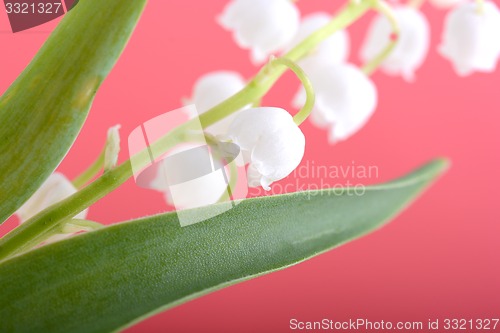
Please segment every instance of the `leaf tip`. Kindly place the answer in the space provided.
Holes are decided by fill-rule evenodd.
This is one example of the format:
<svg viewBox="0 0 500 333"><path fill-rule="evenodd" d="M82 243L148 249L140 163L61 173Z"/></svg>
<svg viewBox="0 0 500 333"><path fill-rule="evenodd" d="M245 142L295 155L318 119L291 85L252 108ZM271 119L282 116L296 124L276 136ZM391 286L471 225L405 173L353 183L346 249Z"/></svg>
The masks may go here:
<svg viewBox="0 0 500 333"><path fill-rule="evenodd" d="M430 165L434 171L436 177L441 175L445 173L450 168L452 164L451 159L450 159L446 157L441 157L434 159L430 164Z"/></svg>

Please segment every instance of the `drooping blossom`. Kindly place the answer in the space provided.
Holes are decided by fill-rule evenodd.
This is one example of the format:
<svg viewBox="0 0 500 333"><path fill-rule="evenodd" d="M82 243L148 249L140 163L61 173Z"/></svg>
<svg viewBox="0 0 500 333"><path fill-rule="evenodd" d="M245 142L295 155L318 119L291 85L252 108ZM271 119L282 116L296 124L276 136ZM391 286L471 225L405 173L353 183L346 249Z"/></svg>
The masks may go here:
<svg viewBox="0 0 500 333"><path fill-rule="evenodd" d="M329 142L333 144L339 141L345 140L361 129L369 119L375 110L377 103L377 92L376 87L372 81L358 68L351 64L323 64L323 66L315 68L315 70L308 73L316 94L316 101L311 115L309 118L313 124L321 128L325 128L329 130ZM301 88L293 100L293 105L298 108L302 106L305 102L305 92Z"/></svg>
<svg viewBox="0 0 500 333"><path fill-rule="evenodd" d="M305 143L305 138L302 132L294 122L292 116L284 109L273 107L261 107L241 111L234 120L230 127L227 135L229 139L240 147L242 151L247 157L249 164L247 177L249 186L253 187L262 186L265 190L269 190L272 183L286 177L298 166L304 155Z"/></svg>
<svg viewBox="0 0 500 333"><path fill-rule="evenodd" d="M491 1L486 0L481 5L474 2L466 2L455 7L446 17L441 46L439 50L442 56L451 61L456 73L460 76L466 76L476 72L494 72L500 55L500 12L497 6Z"/></svg>
<svg viewBox="0 0 500 333"><path fill-rule="evenodd" d="M381 70L390 75L399 75L408 81L413 80L415 71L421 66L425 59L428 52L430 41L430 31L429 24L425 16L417 9L410 6L396 6L393 10L394 16L399 26L400 32L395 47L381 65ZM391 24L385 15L379 15L374 18L368 31L367 36L361 49L360 56L363 61L367 62L375 58L387 45L392 38L395 38Z"/></svg>
<svg viewBox="0 0 500 333"><path fill-rule="evenodd" d="M218 20L222 27L233 32L233 36L236 42L241 48L250 49L251 53L251 58L254 63L261 63L267 60L270 55L284 49L294 36L297 31L299 24L299 11L293 2L289 0L232 0L225 8Z"/></svg>

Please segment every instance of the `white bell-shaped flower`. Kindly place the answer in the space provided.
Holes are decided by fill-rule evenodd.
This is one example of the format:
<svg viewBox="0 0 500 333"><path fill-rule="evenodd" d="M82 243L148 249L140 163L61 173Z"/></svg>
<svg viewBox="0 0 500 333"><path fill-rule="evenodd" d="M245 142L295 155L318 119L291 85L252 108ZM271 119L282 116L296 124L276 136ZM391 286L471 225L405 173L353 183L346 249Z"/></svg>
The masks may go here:
<svg viewBox="0 0 500 333"><path fill-rule="evenodd" d="M196 105L197 111L201 114L243 89L245 85L245 81L239 73L232 71L215 71L206 74L199 78L194 85L192 97L190 102Z"/></svg>
<svg viewBox="0 0 500 333"><path fill-rule="evenodd" d="M486 0L482 5L474 2L466 2L454 8L446 17L441 46L439 50L442 56L451 61L457 74L461 76L469 75L475 71L482 72L493 72L500 56L500 12L497 6L491 1Z"/></svg>
<svg viewBox="0 0 500 333"><path fill-rule="evenodd" d="M251 50L251 57L253 62L257 63L261 63L267 60L270 55L281 50L291 41L297 31L299 24L299 12L294 3L289 0L232 0L226 7L219 18L219 22L224 28L233 32L233 36L240 47Z"/></svg>
<svg viewBox="0 0 500 333"><path fill-rule="evenodd" d="M21 223L24 222L48 207L59 202L77 192L76 188L73 185L63 174L56 172L49 176L49 177L33 195L20 207L16 213ZM86 209L74 217L78 219L85 219L88 209Z"/></svg>
<svg viewBox="0 0 500 333"><path fill-rule="evenodd" d="M185 101L185 104L194 104L198 113L190 115L191 117L195 117L203 113L237 93L245 87L245 81L239 73L231 71L215 71L204 75L198 79L194 86L192 96L189 100ZM234 117L235 113L224 119L210 126L206 130L207 132L215 136L225 134L229 125Z"/></svg>
<svg viewBox="0 0 500 333"><path fill-rule="evenodd" d="M428 52L430 40L430 31L429 24L425 16L418 10L410 6L396 6L393 11L395 18L399 25L400 31L396 46L382 64L381 68L386 74L393 75L401 75L405 80L410 81L414 79L414 73L422 64ZM360 56L364 62L368 62L377 56L387 45L393 36L392 28L388 19L384 15L379 15L374 18L368 31L367 36L361 49Z"/></svg>
<svg viewBox="0 0 500 333"><path fill-rule="evenodd" d="M16 213L21 224L46 208L63 200L75 193L77 190L69 180L62 173L55 172L49 176L49 177L33 195L20 207ZM54 234L43 242L45 245L51 243L68 238L80 231L86 231L85 227L68 233ZM86 209L73 217L76 219L85 219L87 215L88 209Z"/></svg>
<svg viewBox="0 0 500 333"><path fill-rule="evenodd" d="M377 103L377 90L374 84L360 69L353 65L349 64L324 64L307 73L315 90L316 98L315 105L309 118L313 124L321 128L328 128L330 132L329 139L331 144L347 139L361 129L369 119L375 110ZM297 94L292 102L295 108L301 107L305 102L305 93L302 88Z"/></svg>
<svg viewBox="0 0 500 333"><path fill-rule="evenodd" d="M249 163L247 177L249 186L253 187L262 186L265 190L269 190L271 183L282 179L289 175L300 163L304 155L305 143L305 138L302 132L294 122L292 116L284 109L272 107L261 107L241 111L234 120L229 129L228 138L238 145L242 151L249 156Z"/></svg>
<svg viewBox="0 0 500 333"><path fill-rule="evenodd" d="M312 66L319 62L327 61L333 63L342 63L346 61L349 55L350 43L348 33L344 30L340 30L324 41L306 57L298 62L302 68L306 69ZM328 24L332 19L331 15L323 12L318 12L309 15L304 18L301 23L298 31L288 48L289 50L296 46L310 35Z"/></svg>
<svg viewBox="0 0 500 333"><path fill-rule="evenodd" d="M440 9L444 9L451 8L467 0L429 0L430 3L435 7Z"/></svg>
<svg viewBox="0 0 500 333"><path fill-rule="evenodd" d="M227 169L223 167L216 172L207 173L207 166L216 164L212 156L206 147L189 143L185 143L171 150L159 164L155 175L148 187L164 193L164 197L167 204L174 206L177 210L194 208L209 205L218 202L221 197L226 193L228 185L226 181L226 178L222 172L228 173ZM182 179L182 182L177 180Z"/></svg>

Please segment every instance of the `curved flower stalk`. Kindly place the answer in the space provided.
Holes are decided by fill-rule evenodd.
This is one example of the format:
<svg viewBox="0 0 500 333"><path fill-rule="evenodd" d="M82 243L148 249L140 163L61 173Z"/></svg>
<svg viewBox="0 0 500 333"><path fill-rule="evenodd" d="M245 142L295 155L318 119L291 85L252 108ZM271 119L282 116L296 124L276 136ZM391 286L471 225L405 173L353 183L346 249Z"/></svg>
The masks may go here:
<svg viewBox="0 0 500 333"><path fill-rule="evenodd" d="M333 144L346 139L353 135L364 126L375 110L377 102L377 93L375 85L368 77L373 72L391 55L399 40L400 31L399 24L391 7L382 1L374 1L373 8L386 18L392 35L381 44L379 49L361 70L350 64L335 64L326 58L316 62L306 68L318 97L310 119L315 126L329 130L329 142ZM305 101L305 91L301 87L292 102L293 107L300 107Z"/></svg>
<svg viewBox="0 0 500 333"><path fill-rule="evenodd" d="M329 130L329 142L332 144L345 140L354 134L364 126L374 112L377 104L377 92L376 87L366 74L354 65L350 64L332 64L324 63L308 73L315 91L316 97L316 103L312 111L311 120L315 125L321 128L325 128ZM302 88L295 97L292 103L296 108L304 104L304 92Z"/></svg>
<svg viewBox="0 0 500 333"><path fill-rule="evenodd" d="M493 72L500 56L500 12L497 6L491 1L487 1L477 3L471 2L464 3L456 7L447 15L442 39L442 43L439 49L442 56L451 61L456 73L460 76L466 76L471 74L476 71L481 72Z"/></svg>
<svg viewBox="0 0 500 333"><path fill-rule="evenodd" d="M346 30L343 29L338 31L321 43L305 57L297 62L299 65L307 71L307 68L314 67L316 63L325 61L333 63L342 63L346 61L349 55L350 43L349 36ZM302 20L297 33L290 44L289 49L291 49L299 44L314 32L327 25L332 20L331 15L323 12L317 12L307 16Z"/></svg>
<svg viewBox="0 0 500 333"><path fill-rule="evenodd" d="M228 131L228 138L238 145L249 160L247 179L250 187L262 186L266 190L270 190L270 185L274 182L282 179L289 175L300 163L304 154L305 144L305 136L295 123L292 116L284 109L272 107L262 107L241 111L235 118Z"/></svg>
<svg viewBox="0 0 500 333"><path fill-rule="evenodd" d="M407 81L412 81L416 70L421 66L428 52L430 39L430 34L429 23L423 14L416 8L409 6L397 6L392 10L394 18L399 26L399 37L394 48L381 65L381 69L386 73L390 75L400 75ZM370 27L364 43L361 49L360 56L362 60L366 62L373 58L382 51L385 44L393 38L393 27L387 16L381 14L374 18Z"/></svg>
<svg viewBox="0 0 500 333"><path fill-rule="evenodd" d="M246 83L242 76L238 73L233 71L215 71L204 75L198 79L194 86L192 96L189 100L184 101L185 104L195 104L197 113L189 116L196 117L203 113L242 90L245 87ZM234 114L206 128L206 131L211 134L216 136L226 133L229 125L234 117Z"/></svg>
<svg viewBox="0 0 500 333"><path fill-rule="evenodd" d="M272 107L256 108L240 112L235 118L231 125L225 138L236 144L240 147L244 163L249 163L247 170L247 182L250 187L262 186L265 190L269 190L272 183L286 177L299 165L304 153L305 145L305 137L298 127L310 115L315 103L315 95L311 82L302 68L286 57L278 58L272 57L262 72L270 71L277 66L284 66L293 71L302 83L305 97L304 107L293 117L284 109Z"/></svg>
<svg viewBox="0 0 500 333"><path fill-rule="evenodd" d="M235 41L241 48L250 49L252 61L257 64L265 61L270 55L283 49L292 40L299 26L299 11L291 0L233 0L226 7L218 20L221 25L226 29L232 31Z"/></svg>

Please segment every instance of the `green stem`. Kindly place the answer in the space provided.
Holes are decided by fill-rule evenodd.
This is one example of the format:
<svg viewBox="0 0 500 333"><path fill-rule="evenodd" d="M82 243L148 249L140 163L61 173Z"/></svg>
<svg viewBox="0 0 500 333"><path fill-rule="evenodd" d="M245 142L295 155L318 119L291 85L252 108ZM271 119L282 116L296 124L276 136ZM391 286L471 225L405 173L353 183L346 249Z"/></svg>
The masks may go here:
<svg viewBox="0 0 500 333"><path fill-rule="evenodd" d="M227 202L230 198L227 193L232 193L232 189L234 189L236 185L238 176L238 172L236 163L237 162L233 161L229 164L229 169L230 177L228 182L227 191L221 195L217 202L219 203L223 202Z"/></svg>
<svg viewBox="0 0 500 333"><path fill-rule="evenodd" d="M75 233L81 231L85 231L87 232L99 229L105 226L101 224L96 222L86 220L78 219L71 219L66 223L62 223L62 225L57 225L50 229L46 230L37 237L32 239L18 247L15 254L21 254L28 251L47 240L51 237L58 234L66 234Z"/></svg>
<svg viewBox="0 0 500 333"><path fill-rule="evenodd" d="M400 34L400 30L399 25L395 17L394 13L392 9L388 4L383 1L376 1L373 8L388 19L392 27L393 35L385 48L373 59L363 66L362 71L367 75L372 75L375 71L391 53L396 46L399 39Z"/></svg>
<svg viewBox="0 0 500 333"><path fill-rule="evenodd" d="M63 222L77 214L118 187L132 175L132 170L129 160L115 169L101 176L93 182L73 195L54 205L50 206L22 224L3 237L0 241L0 261L8 257L25 251L26 247L35 246L44 240L45 236L51 229L59 227Z"/></svg>
<svg viewBox="0 0 500 333"><path fill-rule="evenodd" d="M287 58L283 57L280 58L272 59L269 64L271 66L275 64L286 66L288 68L293 71L300 80L305 90L306 94L306 101L304 105L294 117L294 122L298 125L302 124L307 118L311 113L315 103L315 94L311 83L309 79L303 69L294 62Z"/></svg>
<svg viewBox="0 0 500 333"><path fill-rule="evenodd" d="M120 186L133 175L131 162L137 167L146 166L150 163L148 150L146 149L110 171L105 173L87 186L68 198L42 211L0 239L0 261L18 253L25 244L34 244L39 240L41 235L55 227L60 226L62 222L74 216ZM233 96L199 116L200 123L205 128L223 119L232 113L263 97L284 72L285 68L276 67L270 72L262 70L250 81L246 87ZM296 61L305 55L311 50L334 33L350 25L369 10L372 5L372 1L361 1L357 3L348 3L329 24L315 32L286 54L285 57L292 61ZM191 129L195 122L189 121L175 129L151 145L152 151L166 151L185 138L185 132Z"/></svg>
<svg viewBox="0 0 500 333"><path fill-rule="evenodd" d="M77 189L81 189L83 186L96 177L103 167L104 163L105 151L105 149L103 149L98 157L86 170L73 180L73 184Z"/></svg>
<svg viewBox="0 0 500 333"><path fill-rule="evenodd" d="M232 163L229 164L230 172L229 187L229 191L231 191L231 195L233 195L232 191L236 188L238 177L238 167L235 160L233 160Z"/></svg>
<svg viewBox="0 0 500 333"><path fill-rule="evenodd" d="M261 106L262 100L263 99L257 99L259 100L255 100L252 104L252 108L256 108Z"/></svg>

